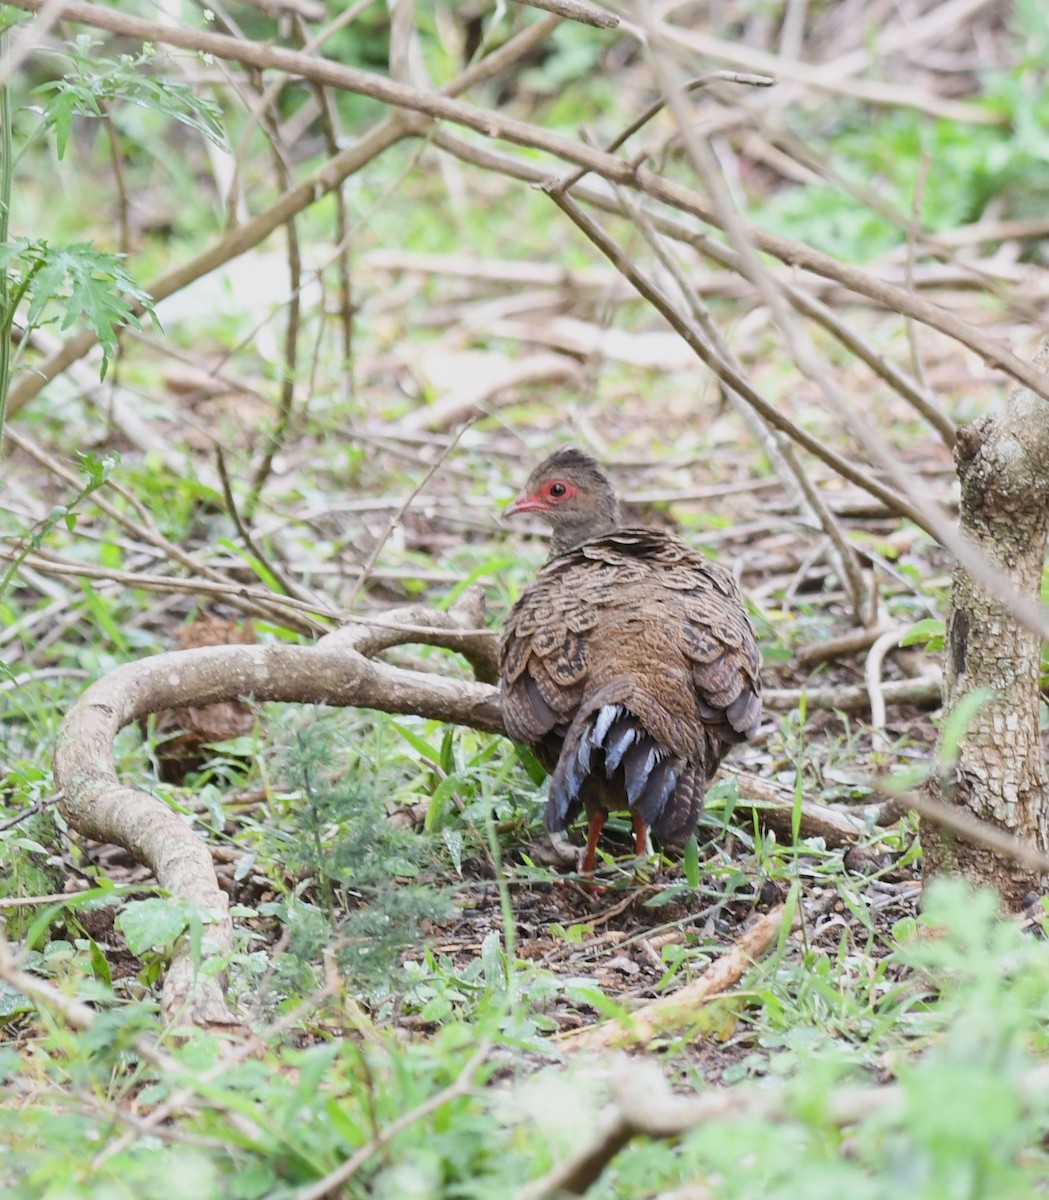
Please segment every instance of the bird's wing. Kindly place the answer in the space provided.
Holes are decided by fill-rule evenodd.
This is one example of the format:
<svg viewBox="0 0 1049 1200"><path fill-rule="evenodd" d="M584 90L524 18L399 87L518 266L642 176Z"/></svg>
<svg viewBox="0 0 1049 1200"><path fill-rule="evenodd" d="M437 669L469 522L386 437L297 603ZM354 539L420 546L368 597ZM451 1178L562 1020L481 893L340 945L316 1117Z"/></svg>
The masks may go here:
<svg viewBox="0 0 1049 1200"><path fill-rule="evenodd" d="M534 745L553 731L563 735L584 698L588 673L588 642L600 623L600 603L603 595L612 596L611 585L604 586L570 554L549 562L512 608L503 631L500 650L504 722L512 739Z"/></svg>

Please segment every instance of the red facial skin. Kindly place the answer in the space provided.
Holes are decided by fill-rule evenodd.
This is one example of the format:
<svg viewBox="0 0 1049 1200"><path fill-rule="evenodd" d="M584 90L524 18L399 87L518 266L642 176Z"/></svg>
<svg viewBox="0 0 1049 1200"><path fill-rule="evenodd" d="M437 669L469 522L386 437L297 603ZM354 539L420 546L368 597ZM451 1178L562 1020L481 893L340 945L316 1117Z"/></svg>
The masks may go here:
<svg viewBox="0 0 1049 1200"><path fill-rule="evenodd" d="M534 493L522 492L502 513L503 518L526 512L539 512L548 511L563 503L578 493L579 489L565 480L553 479L544 482Z"/></svg>

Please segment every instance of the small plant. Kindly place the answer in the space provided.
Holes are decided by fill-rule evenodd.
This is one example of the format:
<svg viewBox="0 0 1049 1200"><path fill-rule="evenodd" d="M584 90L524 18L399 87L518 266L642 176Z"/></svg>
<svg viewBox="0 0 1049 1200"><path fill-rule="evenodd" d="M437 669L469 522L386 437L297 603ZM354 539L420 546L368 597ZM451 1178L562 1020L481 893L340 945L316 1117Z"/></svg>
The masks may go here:
<svg viewBox="0 0 1049 1200"><path fill-rule="evenodd" d="M426 836L393 826L385 808L397 774L353 745L331 721L322 719L297 728L280 772L288 782L284 797L288 819L282 829L263 832L261 855L277 857L281 869L298 880L282 900L265 905L263 914L278 916L289 929L292 951L286 967L316 956L322 946L334 944L339 962L355 989L368 993L386 990L404 948L418 941L426 923L449 914L450 896L432 874L423 881L435 857L435 847ZM354 740L368 741L366 726L353 729Z"/></svg>

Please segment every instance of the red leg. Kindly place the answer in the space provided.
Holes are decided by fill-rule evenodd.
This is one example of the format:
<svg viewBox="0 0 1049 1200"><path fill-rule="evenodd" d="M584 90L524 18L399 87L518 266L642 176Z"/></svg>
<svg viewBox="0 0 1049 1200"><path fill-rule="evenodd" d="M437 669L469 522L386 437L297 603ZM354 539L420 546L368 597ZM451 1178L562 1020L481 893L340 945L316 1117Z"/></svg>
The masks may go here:
<svg viewBox="0 0 1049 1200"><path fill-rule="evenodd" d="M595 867L597 842L606 820L607 815L603 809L595 809L589 814L588 823L588 839L582 867L582 874L592 875Z"/></svg>
<svg viewBox="0 0 1049 1200"><path fill-rule="evenodd" d="M635 852L638 856L642 856L646 854L648 849L647 827L640 814L636 811L632 811L632 816L635 835Z"/></svg>

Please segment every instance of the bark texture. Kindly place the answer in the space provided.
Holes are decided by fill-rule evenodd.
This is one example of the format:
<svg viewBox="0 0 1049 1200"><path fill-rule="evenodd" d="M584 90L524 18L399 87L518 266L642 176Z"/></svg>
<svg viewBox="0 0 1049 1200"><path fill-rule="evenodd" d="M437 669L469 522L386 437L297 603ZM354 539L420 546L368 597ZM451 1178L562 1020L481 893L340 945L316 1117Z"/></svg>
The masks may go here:
<svg viewBox="0 0 1049 1200"><path fill-rule="evenodd" d="M1049 849L1048 794L1039 724L1040 637L1023 626L1003 601L990 594L984 579L959 566L954 570L945 649L944 729L951 714L970 692L986 688L995 694L971 719L954 761L929 788L944 800L966 807L974 816L1044 850ZM961 524L964 533L1021 595L1039 599L1049 523L1049 404L1024 387L1017 387L1003 412L983 417L960 430L954 453L961 486ZM995 887L1008 907L1020 908L1026 893L1042 890L1044 878L1034 870L999 858L990 848L959 839L949 831L923 819L922 840L926 876L959 872L975 884ZM1048 341L1041 348L1034 365L1044 371L1049 365Z"/></svg>

